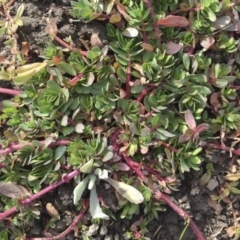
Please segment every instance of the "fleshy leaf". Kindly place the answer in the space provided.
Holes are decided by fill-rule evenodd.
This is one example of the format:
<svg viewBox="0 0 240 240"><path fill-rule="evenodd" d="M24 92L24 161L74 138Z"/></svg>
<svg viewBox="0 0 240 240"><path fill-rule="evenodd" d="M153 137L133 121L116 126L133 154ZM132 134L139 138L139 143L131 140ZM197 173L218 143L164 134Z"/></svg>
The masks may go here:
<svg viewBox="0 0 240 240"><path fill-rule="evenodd" d="M211 22L211 27L212 27L216 30L221 29L225 27L231 22L231 18L229 16L225 15L226 16L221 16L216 19L216 22L215 20L212 24Z"/></svg>
<svg viewBox="0 0 240 240"><path fill-rule="evenodd" d="M75 205L76 205L79 200L80 200L83 193L89 181L89 176L88 176L82 180L75 188L73 192L74 197L73 201Z"/></svg>
<svg viewBox="0 0 240 240"><path fill-rule="evenodd" d="M108 161L113 158L113 153L109 151L110 152L107 152L104 156L102 160L104 162Z"/></svg>
<svg viewBox="0 0 240 240"><path fill-rule="evenodd" d="M17 198L25 196L29 196L31 195L27 189L22 186L14 184L15 183L1 183L0 186L0 193L5 196L11 198Z"/></svg>
<svg viewBox="0 0 240 240"><path fill-rule="evenodd" d="M64 154L66 150L66 146L60 146L54 150L54 160L57 160L61 158Z"/></svg>
<svg viewBox="0 0 240 240"><path fill-rule="evenodd" d="M103 212L99 204L99 203L96 190L96 186L94 185L90 192L90 212L91 214L93 219L99 218L102 219L109 220L109 216L104 213Z"/></svg>
<svg viewBox="0 0 240 240"><path fill-rule="evenodd" d="M89 161L80 168L80 171L84 173L90 173L92 169L93 163L93 159L92 159Z"/></svg>
<svg viewBox="0 0 240 240"><path fill-rule="evenodd" d="M185 113L185 120L189 128L192 129L196 128L196 123L192 113L190 110L187 110Z"/></svg>
<svg viewBox="0 0 240 240"><path fill-rule="evenodd" d="M201 41L201 47L202 45L205 49L209 49L215 42L215 39L211 36L204 36L202 40Z"/></svg>
<svg viewBox="0 0 240 240"><path fill-rule="evenodd" d="M127 164L123 163L117 163L117 164L119 168L119 170L124 171L129 171L130 169L130 168Z"/></svg>
<svg viewBox="0 0 240 240"><path fill-rule="evenodd" d="M209 129L209 125L210 124L204 123L200 125L195 128L195 132L198 133L200 133Z"/></svg>
<svg viewBox="0 0 240 240"><path fill-rule="evenodd" d="M189 25L189 21L184 17L178 16L170 15L166 17L158 20L157 25L160 25L168 27L187 27Z"/></svg>
<svg viewBox="0 0 240 240"><path fill-rule="evenodd" d="M95 174L91 174L90 177L90 179L88 185L88 189L91 190L95 184L97 176Z"/></svg>
<svg viewBox="0 0 240 240"><path fill-rule="evenodd" d="M133 203L138 204L142 203L144 200L143 195L135 188L129 185L122 182L119 182L111 178L109 178L104 181L106 181L114 187L118 192L121 195L129 201Z"/></svg>
<svg viewBox="0 0 240 240"><path fill-rule="evenodd" d="M179 44L172 42L174 41L170 41L166 44L167 48L167 54L173 55L174 54L178 53L182 48L183 47Z"/></svg>

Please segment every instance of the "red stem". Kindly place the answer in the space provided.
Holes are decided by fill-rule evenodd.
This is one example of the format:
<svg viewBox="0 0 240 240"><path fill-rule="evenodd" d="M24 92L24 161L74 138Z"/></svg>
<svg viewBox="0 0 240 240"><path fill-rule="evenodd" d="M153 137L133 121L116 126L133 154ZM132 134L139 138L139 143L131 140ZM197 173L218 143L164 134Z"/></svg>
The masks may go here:
<svg viewBox="0 0 240 240"><path fill-rule="evenodd" d="M143 31L142 30L143 38L143 42L146 43L147 43L147 38L146 31L144 23L142 23L142 27Z"/></svg>
<svg viewBox="0 0 240 240"><path fill-rule="evenodd" d="M192 229L196 236L197 236L198 240L205 240L204 236L202 234L196 225L193 221L193 220L189 218L188 214L182 209L174 203L171 200L171 199L162 193L160 195L161 200L162 200L166 203L176 212L185 220L190 219L190 225Z"/></svg>
<svg viewBox="0 0 240 240"><path fill-rule="evenodd" d="M12 144L8 147L4 149L1 149L0 151L0 155L3 154L8 154L14 151L20 150L21 149L25 146L33 146L33 143L27 142L29 143L17 144ZM50 144L49 146L51 147L56 146L65 145L71 142L70 140L58 140L55 142ZM45 143L45 141L40 141L40 142L43 146Z"/></svg>
<svg viewBox="0 0 240 240"><path fill-rule="evenodd" d="M84 75L81 73L77 75L68 82L68 84L72 85L70 86L75 86L78 80L82 78Z"/></svg>
<svg viewBox="0 0 240 240"><path fill-rule="evenodd" d="M71 51L80 51L81 55L83 56L87 56L87 51L84 51L80 49L76 48L75 48L71 46L56 35L55 34L54 39L62 45L67 48Z"/></svg>
<svg viewBox="0 0 240 240"><path fill-rule="evenodd" d="M28 238L25 240L58 240L63 238L64 237L73 230L74 231L78 223L83 217L87 210L89 205L89 202L87 202L85 207L83 211L79 213L77 217L74 220L70 226L64 231L60 234L56 236L43 238Z"/></svg>
<svg viewBox="0 0 240 240"><path fill-rule="evenodd" d="M119 128L112 134L111 139L111 140L113 148L114 151L117 152L119 148L119 144L117 140L118 136L121 132L121 128Z"/></svg>
<svg viewBox="0 0 240 240"><path fill-rule="evenodd" d="M169 13L168 15L174 15L179 13L182 12L195 11L196 12L201 10L201 7L191 8L190 6L189 8L183 9L184 10L180 9L176 10Z"/></svg>
<svg viewBox="0 0 240 240"><path fill-rule="evenodd" d="M161 41L160 36L161 36L159 27L155 24L155 13L152 6L151 1L152 0L146 0L144 1L145 3L147 8L150 9L150 14L152 18L152 19L154 22L154 30L156 37L159 37L158 42L158 48L161 48Z"/></svg>
<svg viewBox="0 0 240 240"><path fill-rule="evenodd" d="M147 178L145 176L140 169L141 165L137 163L136 163L129 157L124 154L122 154L122 155L124 159L127 163L129 167L133 170L134 170L134 171L140 178L144 180L145 179Z"/></svg>
<svg viewBox="0 0 240 240"><path fill-rule="evenodd" d="M0 86L0 93L12 95L20 95L22 92L18 90L11 89L5 88L1 88Z"/></svg>
<svg viewBox="0 0 240 240"><path fill-rule="evenodd" d="M207 143L205 146L205 147L210 148L218 149L223 150L229 152L231 152L239 156L240 156L240 148L236 150L233 149L229 147L220 145L218 144L211 143Z"/></svg>
<svg viewBox="0 0 240 240"><path fill-rule="evenodd" d="M149 87L143 90L142 93L138 96L137 101L137 102L141 102L143 98L147 95L147 93L153 89L154 89L153 85L152 87Z"/></svg>
<svg viewBox="0 0 240 240"><path fill-rule="evenodd" d="M130 93L131 87L130 88L131 76L131 61L129 60L128 64L127 73L126 88L126 94L125 98L128 99L130 97Z"/></svg>
<svg viewBox="0 0 240 240"><path fill-rule="evenodd" d="M24 200L20 200L20 204L23 206L27 205L34 201L38 199L47 193L53 190L63 184L68 182L73 178L79 174L80 174L80 171L78 170L74 170L74 171L62 177L62 179L58 182L50 185L39 192L31 196ZM9 209L2 213L0 213L0 220L3 220L13 214L17 211L17 208L15 207L13 207Z"/></svg>
<svg viewBox="0 0 240 240"><path fill-rule="evenodd" d="M156 178L157 176L158 180L163 181L167 183L170 181L166 179L160 176L159 176L158 172L146 166L143 166L144 169L155 176Z"/></svg>
<svg viewBox="0 0 240 240"><path fill-rule="evenodd" d="M172 151L177 153L178 151L178 150L168 144L164 142L160 141L162 145Z"/></svg>
<svg viewBox="0 0 240 240"><path fill-rule="evenodd" d="M123 157L131 169L136 173L138 177L142 179L148 186L150 188L154 191L155 195L155 197L160 199L166 203L167 204L185 220L190 219L190 225L193 231L199 240L205 240L204 236L202 234L198 228L193 221L185 211L178 206L173 202L172 202L170 198L169 198L164 194L155 188L152 187L148 182L146 178L139 168L136 168L136 163L129 157L128 157L124 154L123 153Z"/></svg>

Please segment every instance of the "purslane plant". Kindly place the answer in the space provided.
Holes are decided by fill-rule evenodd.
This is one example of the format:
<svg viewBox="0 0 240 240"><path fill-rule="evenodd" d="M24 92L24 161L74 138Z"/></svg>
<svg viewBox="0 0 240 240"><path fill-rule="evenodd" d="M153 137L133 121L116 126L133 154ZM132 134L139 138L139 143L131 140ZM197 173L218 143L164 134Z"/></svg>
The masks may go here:
<svg viewBox="0 0 240 240"><path fill-rule="evenodd" d="M214 48L225 53L238 54L238 41L226 31L221 31L221 27L225 27L222 16L225 8L236 11L232 6L225 6L214 0L187 3L183 6L176 0L159 3L148 0L133 2L129 0L108 3L97 1L72 1L72 16L87 22L99 18L108 20L106 27L110 43L103 47L93 43L87 51L71 45L59 38L56 23L49 21L47 30L51 37L63 46L64 50L52 44L47 45L43 54L43 62L23 65L13 70L2 67L0 76L21 86L21 91L0 88L0 92L14 95L11 100L4 101L0 121L1 125L7 128L1 140L1 178L0 193L5 196L0 199L6 203L6 211L0 214L0 219L9 221L14 217L17 227L24 216L28 219L32 218L30 204L57 187L75 177L74 202L78 207L88 207L93 218L107 219L114 216L113 212L119 209L122 218L131 218L134 213L141 214L141 208L147 222L156 217L159 211L164 210L164 202L175 210L192 228L199 240L205 238L188 214L171 201L167 194L177 190L186 172L198 170L204 158L204 149L221 149L240 156L240 149L233 150L225 145L223 136L239 128L239 109L238 94L235 90L239 83L233 70L236 63L215 63L207 55L208 48ZM96 187L104 182L118 202L117 209L99 204ZM197 50L196 45L203 34L212 34L214 43ZM221 146L212 141L216 134L220 134ZM83 193L90 189L90 198ZM11 194L16 187L19 194ZM5 229L1 234L5 237L8 233ZM61 236L68 234L69 228ZM43 185L50 185L42 190ZM19 209L22 217L18 217ZM187 11L189 19L185 18ZM139 237L145 237L139 232ZM76 219L80 220L81 213ZM9 202L9 198L16 199Z"/></svg>

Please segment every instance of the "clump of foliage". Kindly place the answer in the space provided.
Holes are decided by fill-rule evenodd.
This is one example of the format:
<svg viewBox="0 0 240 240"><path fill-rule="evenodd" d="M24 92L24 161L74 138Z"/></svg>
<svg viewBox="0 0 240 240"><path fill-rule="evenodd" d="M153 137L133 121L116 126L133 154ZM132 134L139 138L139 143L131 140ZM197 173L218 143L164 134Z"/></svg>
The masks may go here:
<svg viewBox="0 0 240 240"><path fill-rule="evenodd" d="M221 149L240 156L240 151L226 146L233 133L238 138L240 125L239 88L239 41L235 35L239 28L239 7L229 1L177 1L140 1L125 0L117 1L96 1L80 0L72 2L72 17L86 22L102 19L110 21L106 26L109 42L105 47L95 33L85 50L75 46L69 37L67 42L59 38L57 27L53 21L49 21L47 30L51 37L63 45L63 49L51 43L47 45L43 54L43 62L24 65L13 69L2 67L0 74L0 79L11 80L22 87L20 92L7 92L16 95L10 100L4 101L0 122L6 129L1 139L1 199L5 204L5 212L0 213L1 225L8 221L15 223L0 232L0 239L7 239L8 234L13 234L17 237L24 236L20 226L34 217L39 217L36 200L49 191L75 178L74 203L83 210L77 217L66 234L73 229L89 207L93 219L109 219L116 210L100 205L97 195L97 186L104 182L118 202L117 210L121 211L121 218L131 218L135 213L144 215L142 228L164 208L164 203L172 207L193 229L198 239L205 239L189 215L169 199L167 195L178 189L180 181L186 172L199 169L204 160L205 150ZM223 200L230 192L239 193L237 188L239 177L234 175L235 182L223 186L218 199ZM219 63L207 56L211 49L228 58L228 61ZM144 239L144 231L137 230L127 234L133 239ZM206 184L211 176L212 166L208 166L207 171L201 179L201 185ZM91 197L84 197L83 193L89 190ZM43 185L49 186L41 191Z"/></svg>

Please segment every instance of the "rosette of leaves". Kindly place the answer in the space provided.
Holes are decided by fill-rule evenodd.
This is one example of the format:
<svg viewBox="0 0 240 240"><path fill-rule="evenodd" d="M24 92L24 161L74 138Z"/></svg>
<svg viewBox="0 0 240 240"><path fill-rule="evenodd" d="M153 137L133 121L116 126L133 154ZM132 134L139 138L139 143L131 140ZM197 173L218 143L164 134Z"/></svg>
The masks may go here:
<svg viewBox="0 0 240 240"><path fill-rule="evenodd" d="M34 100L33 102L33 106L37 109L35 112L36 115L41 116L49 116L56 111L62 107L65 101L68 101L69 97L69 93L68 89L64 88L62 88L54 81L49 80L46 88L42 90Z"/></svg>
<svg viewBox="0 0 240 240"><path fill-rule="evenodd" d="M84 191L87 187L90 192L90 212L93 218L109 219L109 216L104 213L101 208L98 199L97 195L96 184L101 180L105 181L115 188L115 190L124 198L131 202L125 206L128 206L128 212L124 211L130 215L134 214L138 207L138 204L144 200L143 195L137 189L130 185L116 180L109 177L108 171L102 165L107 162L113 158L113 153L108 149L112 149L107 146L107 138L101 139L99 134L98 137L87 141L85 144L81 139L75 140L75 142L70 144L68 151L70 155L70 162L72 165L80 167L80 171L85 174L83 179L78 183L73 192L74 196L74 204L77 204L81 198ZM76 145L78 147L76 150Z"/></svg>
<svg viewBox="0 0 240 240"><path fill-rule="evenodd" d="M203 158L199 156L199 154L202 150L202 147L196 148L190 145L188 147L186 144L186 146L178 151L175 158L178 164L178 169L179 169L181 174L183 174L185 172L189 172L191 168L197 171L201 168L199 168L203 160Z"/></svg>
<svg viewBox="0 0 240 240"><path fill-rule="evenodd" d="M103 162L108 161L113 158L113 153L112 151L108 149L107 143L107 139L105 138L101 138L100 135L95 136L94 134L93 134L91 139L87 139L85 142L83 139L77 138L73 142L69 144L68 150L67 150L70 156L69 162L71 165L80 167L82 166L91 160L91 165L95 164L97 166L101 166Z"/></svg>
<svg viewBox="0 0 240 240"><path fill-rule="evenodd" d="M229 37L229 35L225 32L221 32L218 36L217 38L216 45L220 50L224 50L229 53L231 53L237 51L238 47L239 40L235 40L233 37Z"/></svg>
<svg viewBox="0 0 240 240"><path fill-rule="evenodd" d="M136 101L133 101L125 99L119 99L117 103L117 107L120 109L117 109L114 113L114 117L116 120L118 122L123 125L129 125L133 122L138 122L140 113L141 114L144 114L145 110L142 104Z"/></svg>
<svg viewBox="0 0 240 240"><path fill-rule="evenodd" d="M195 16L193 20L192 27L197 33L202 34L207 34L211 33L216 29L211 24L217 20L216 14L217 14L221 11L222 7L222 3L218 3L220 2L216 0L211 0L209 1L205 0L201 0L200 3L201 9L198 10L197 15L198 16Z"/></svg>
<svg viewBox="0 0 240 240"><path fill-rule="evenodd" d="M179 35L180 34L178 30L174 28L169 27L169 28L162 29L163 34L164 38L166 38L168 40L172 40L176 39Z"/></svg>
<svg viewBox="0 0 240 240"><path fill-rule="evenodd" d="M148 78L151 84L159 84L163 80L169 79L171 75L172 71L172 67L175 63L176 65L177 59L173 55L167 54L167 51L166 46L163 46L161 50L156 50L156 52L146 51L143 53L142 58L142 62L140 62L134 65L135 70L131 73L135 76Z"/></svg>
<svg viewBox="0 0 240 240"><path fill-rule="evenodd" d="M141 1L138 5L135 1L132 5L133 6L127 6L126 9L127 13L129 14L130 18L128 23L130 26L139 27L141 28L143 24L146 25L149 19L150 11L150 9L147 9L145 4ZM154 27L149 24L147 26L149 27L145 28L147 31L151 31L153 28Z"/></svg>
<svg viewBox="0 0 240 240"><path fill-rule="evenodd" d="M201 52L196 53L194 57L196 59L197 63L197 68L199 71L202 70L208 70L208 69L212 62L211 58L208 57L203 54L203 52L199 51Z"/></svg>
<svg viewBox="0 0 240 240"><path fill-rule="evenodd" d="M77 2L75 1L71 1L71 4L73 8L71 12L70 13L73 17L78 18L86 22L92 21L94 19L98 17L99 17L103 10L103 1L98 1L90 2L87 0L78 0Z"/></svg>
<svg viewBox="0 0 240 240"><path fill-rule="evenodd" d="M75 188L73 193L74 195L74 204L76 205L81 198L83 193L86 188L90 191L90 208L89 210L91 214L93 219L104 219L109 220L109 216L103 212L98 200L96 186L97 181L102 180L106 181L110 185L125 199L129 201L129 203L123 200L122 200L125 204L122 212L121 217L125 218L127 214L131 216L136 212L139 206L138 204L142 203L144 199L142 193L135 188L129 184L124 183L108 177L108 173L106 169L101 170L100 168L96 168L94 172L89 174L82 180L78 184ZM91 166L87 163L82 170L83 173L89 173L91 170ZM112 215L110 211L108 212Z"/></svg>
<svg viewBox="0 0 240 240"><path fill-rule="evenodd" d="M174 94L163 90L161 87L157 87L159 88L155 89L149 94L144 98L144 105L147 111L150 111L152 108L155 112L159 112L162 110L166 109L169 105L171 103L175 100Z"/></svg>
<svg viewBox="0 0 240 240"><path fill-rule="evenodd" d="M217 87L220 88L226 87L228 84L233 82L236 78L236 76L234 76L230 75L230 74L232 70L232 66L225 64L221 64L217 63L219 64L212 64L209 71L209 77L211 78L210 82L212 85Z"/></svg>
<svg viewBox="0 0 240 240"><path fill-rule="evenodd" d="M183 86L179 89L178 93L181 97L179 101L179 108L182 113L188 109L189 109L193 112L196 113L196 119L200 118L200 115L203 111L206 105L207 100L207 96L212 92L211 86L207 83L207 79L206 75L198 74L190 74L187 79L189 79L187 81L183 82Z"/></svg>
<svg viewBox="0 0 240 240"><path fill-rule="evenodd" d="M231 103L224 103L219 111L219 115L214 119L212 119L213 127L216 129L220 130L222 126L227 131L233 130L233 129L237 130L239 128L240 124L240 107L237 107L235 103L233 102Z"/></svg>
<svg viewBox="0 0 240 240"><path fill-rule="evenodd" d="M195 37L193 33L186 31L184 32L180 32L178 35L179 39L184 45L188 46L192 46L193 40L194 42Z"/></svg>
<svg viewBox="0 0 240 240"><path fill-rule="evenodd" d="M171 9L169 10L174 11L177 7L179 3L178 4L178 0L165 0L160 3L161 2L153 2L153 5L156 12L158 14L167 12L168 9Z"/></svg>
<svg viewBox="0 0 240 240"><path fill-rule="evenodd" d="M134 156L139 150L143 155L147 153L150 146L154 144L152 142L153 134L148 127L144 127L144 124L134 123L129 124L129 128L124 131L121 132L123 133L120 133L118 138L120 143L123 145L120 150L122 152L126 152L126 155Z"/></svg>
<svg viewBox="0 0 240 240"><path fill-rule="evenodd" d="M141 42L139 38L138 37L134 38L130 38L124 37L122 33L117 29L114 35L110 33L112 30L112 28L110 24L109 25L108 23L107 28L108 33L114 37L114 41L112 41L109 45L110 49L115 53L115 57L117 62L124 66L128 66L128 63L132 61L138 61L140 54L143 50L144 49L140 47Z"/></svg>

